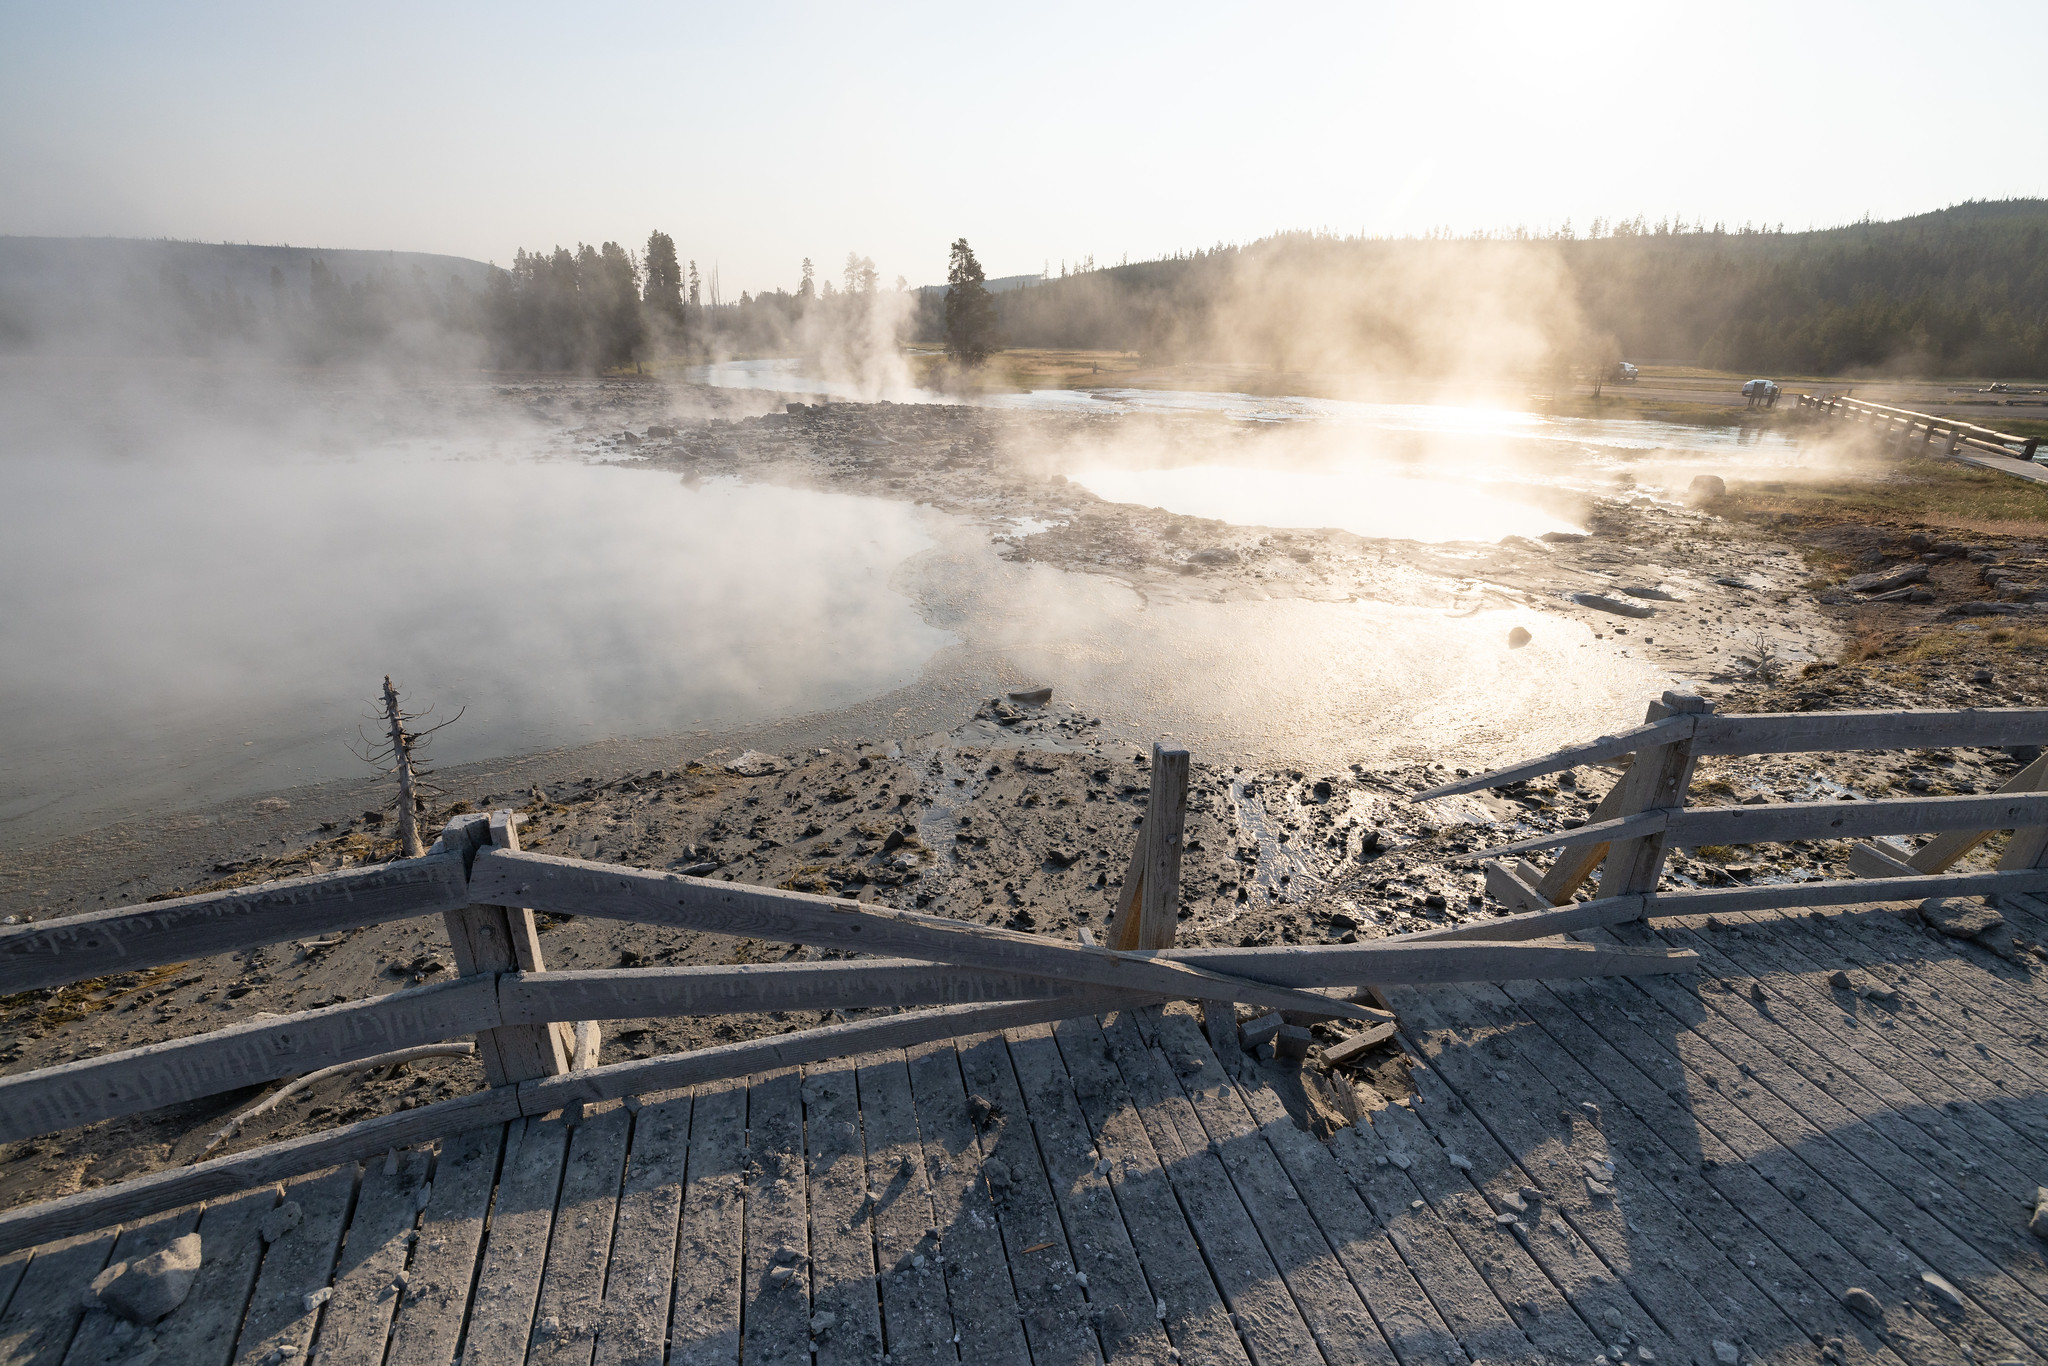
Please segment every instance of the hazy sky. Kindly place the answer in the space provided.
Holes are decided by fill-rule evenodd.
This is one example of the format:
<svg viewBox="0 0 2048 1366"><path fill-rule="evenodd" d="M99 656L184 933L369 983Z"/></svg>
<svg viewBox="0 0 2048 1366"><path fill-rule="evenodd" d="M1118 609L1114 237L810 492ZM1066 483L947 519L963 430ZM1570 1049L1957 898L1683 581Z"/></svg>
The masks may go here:
<svg viewBox="0 0 2048 1366"><path fill-rule="evenodd" d="M516 249L615 238L637 247L658 226L707 272L717 262L726 292L794 284L804 255L834 276L849 249L918 284L942 280L948 241L965 234L993 276L1093 255L1100 263L1302 228L1391 233L1645 214L1818 226L1923 211L1959 200L2048 194L2048 99L2016 62L2048 49L2048 3L1743 4L957 5L33 5L0 0L0 233L154 236L446 252L505 262Z"/></svg>

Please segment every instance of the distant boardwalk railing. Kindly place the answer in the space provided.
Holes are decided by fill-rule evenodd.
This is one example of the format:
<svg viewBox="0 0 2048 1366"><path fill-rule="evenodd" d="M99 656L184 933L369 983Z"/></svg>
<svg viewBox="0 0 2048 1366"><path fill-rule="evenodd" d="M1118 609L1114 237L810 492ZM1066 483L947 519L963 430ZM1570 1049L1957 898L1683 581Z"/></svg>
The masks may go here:
<svg viewBox="0 0 2048 1366"><path fill-rule="evenodd" d="M1936 416L1840 396L1818 397L1800 394L1796 407L1827 419L1862 425L1870 430L1875 439L1903 451L1919 448L1955 458L1977 451L2033 462L2040 439L2015 436L1955 419Z"/></svg>
<svg viewBox="0 0 2048 1366"><path fill-rule="evenodd" d="M1257 1005L1299 1017L1387 1021L1355 994L1375 986L1689 972L1693 953L1589 945L1441 942L1415 934L1355 945L1174 949L1187 753L1155 745L1151 801L1109 931L1110 948L855 901L521 851L513 812L456 817L425 857L0 929L0 993L14 993L424 915L442 915L460 971L456 979L0 1078L0 1141L12 1141L241 1089L403 1049L474 1035L488 1085L473 1093L0 1214L0 1252L75 1234L502 1121L832 1059L1180 999ZM534 922L535 909L777 941L866 956L835 962L548 972ZM592 1022L614 1018L933 1006L667 1056L597 1066Z"/></svg>

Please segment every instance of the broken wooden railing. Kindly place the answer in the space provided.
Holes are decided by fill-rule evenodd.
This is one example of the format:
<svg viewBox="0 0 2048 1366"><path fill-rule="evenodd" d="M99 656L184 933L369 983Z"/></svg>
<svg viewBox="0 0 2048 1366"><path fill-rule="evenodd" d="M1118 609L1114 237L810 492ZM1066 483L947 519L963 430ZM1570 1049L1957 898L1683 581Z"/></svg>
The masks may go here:
<svg viewBox="0 0 2048 1366"><path fill-rule="evenodd" d="M2036 759L1994 794L1719 806L1688 806L1694 765L1702 756L1967 747L2039 746L2048 740L2048 710L2024 708L1717 714L1699 697L1671 692L1651 705L1643 727L1417 794L1420 801L1501 786L1590 764L1628 762L1623 774L1584 825L1500 846L1478 855L1491 894L1516 914L1403 937L1416 941L1524 940L1645 918L1946 897L1997 897L2048 893L2048 759ZM1909 835L1936 836L1917 852L1884 841L1855 848L1850 863L1858 878L1660 892L1659 883L1669 848ZM1945 872L1970 849L2000 830L2014 833L1995 871ZM1546 871L1514 856L1539 849L1560 850ZM1575 893L1598 871L1599 881L1591 900L1574 901Z"/></svg>
<svg viewBox="0 0 2048 1366"><path fill-rule="evenodd" d="M1902 452L1918 448L1954 458L1965 458L1974 451L2033 462L2040 439L2015 436L1966 422L1840 396L1821 397L1799 394L1796 407L1825 418L1864 425L1879 442L1889 442Z"/></svg>
<svg viewBox="0 0 2048 1366"><path fill-rule="evenodd" d="M1134 950L1062 940L864 902L521 851L513 812L457 817L425 857L0 929L0 993L9 994L420 916L442 916L461 972L456 980L286 1015L258 1017L215 1031L0 1078L0 1141L12 1141L243 1089L415 1046L474 1036L488 1086L468 1094L0 1214L0 1253L494 1123L853 1055L1185 998L1226 1010L1241 1002L1303 1018L1387 1019L1346 997L1364 983L1391 985L1690 971L1694 954L1578 945L1447 944L1401 939L1351 945L1173 949L1188 764L1184 750L1155 753L1153 795L1110 937ZM533 917L536 910L785 942L861 957L800 963L548 972ZM793 1010L841 1011L882 1007L903 1011L687 1052L596 1066L593 1021ZM581 1050L563 1026L581 1023Z"/></svg>

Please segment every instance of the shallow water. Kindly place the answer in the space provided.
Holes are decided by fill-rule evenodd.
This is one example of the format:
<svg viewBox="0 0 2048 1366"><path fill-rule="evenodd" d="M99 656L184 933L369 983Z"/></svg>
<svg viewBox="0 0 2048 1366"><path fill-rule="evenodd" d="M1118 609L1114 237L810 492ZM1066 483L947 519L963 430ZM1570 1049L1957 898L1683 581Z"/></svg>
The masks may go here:
<svg viewBox="0 0 2048 1366"><path fill-rule="evenodd" d="M1087 468L1070 472L1068 478L1108 501L1158 507L1183 515L1216 519L1240 525L1288 528L1339 528L1361 536L1434 542L1495 541L1512 534L1535 538L1549 531L1578 532L1585 528L1578 522L1504 488L1498 491L1481 482L1456 483L1388 474L1373 466L1325 473L1204 464L1160 469Z"/></svg>
<svg viewBox="0 0 2048 1366"><path fill-rule="evenodd" d="M900 563L933 543L926 513L888 500L721 482L688 488L674 474L556 462L436 460L385 450L345 461L176 465L73 463L10 468L0 506L0 576L18 589L0 603L0 688L11 700L0 729L0 824L160 799L202 799L369 773L348 749L386 671L436 720L463 715L433 742L441 764L633 735L651 736L844 706L910 682L949 637L887 583Z"/></svg>
<svg viewBox="0 0 2048 1366"><path fill-rule="evenodd" d="M1211 760L1322 765L1415 756L1479 763L1630 723L1664 681L1582 627L1530 613L1450 614L1365 603L1205 600L1000 557L985 526L886 499L717 481L591 461L583 437L528 418L482 382L390 387L336 377L49 392L0 370L0 640L0 841L18 848L67 829L370 772L351 752L385 672L437 721L462 713L431 755L440 766L612 739L702 733L861 707L853 733L876 737L914 696L939 725L958 698L1038 682L1126 736L1176 735ZM1295 501L1335 506L1319 479L1343 475L1342 458L1307 466ZM1556 517L1502 482L1503 515ZM1535 644L1510 652L1504 638L1517 623L1536 630ZM1031 535L1045 525L1013 518L1004 535ZM1100 477L1154 478L1139 462ZM1396 453L1424 463L1439 446ZM1290 524L1277 504L1260 518Z"/></svg>

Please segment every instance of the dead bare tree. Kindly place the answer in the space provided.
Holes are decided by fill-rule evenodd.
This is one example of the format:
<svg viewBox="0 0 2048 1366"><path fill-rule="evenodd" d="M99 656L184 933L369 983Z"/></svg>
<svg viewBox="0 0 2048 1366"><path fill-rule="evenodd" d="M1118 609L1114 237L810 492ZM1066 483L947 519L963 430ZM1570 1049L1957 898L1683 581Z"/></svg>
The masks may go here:
<svg viewBox="0 0 2048 1366"><path fill-rule="evenodd" d="M358 729L364 747L357 751L359 758L396 776L399 789L396 800L400 856L409 858L423 856L425 849L418 829L418 815L424 806L424 793L440 791L424 781L432 772L422 766L421 759L430 736L461 718L462 710L448 720L422 730L411 730L411 725L427 714L404 711L391 676L385 675L377 718L384 723L387 735L375 741Z"/></svg>

